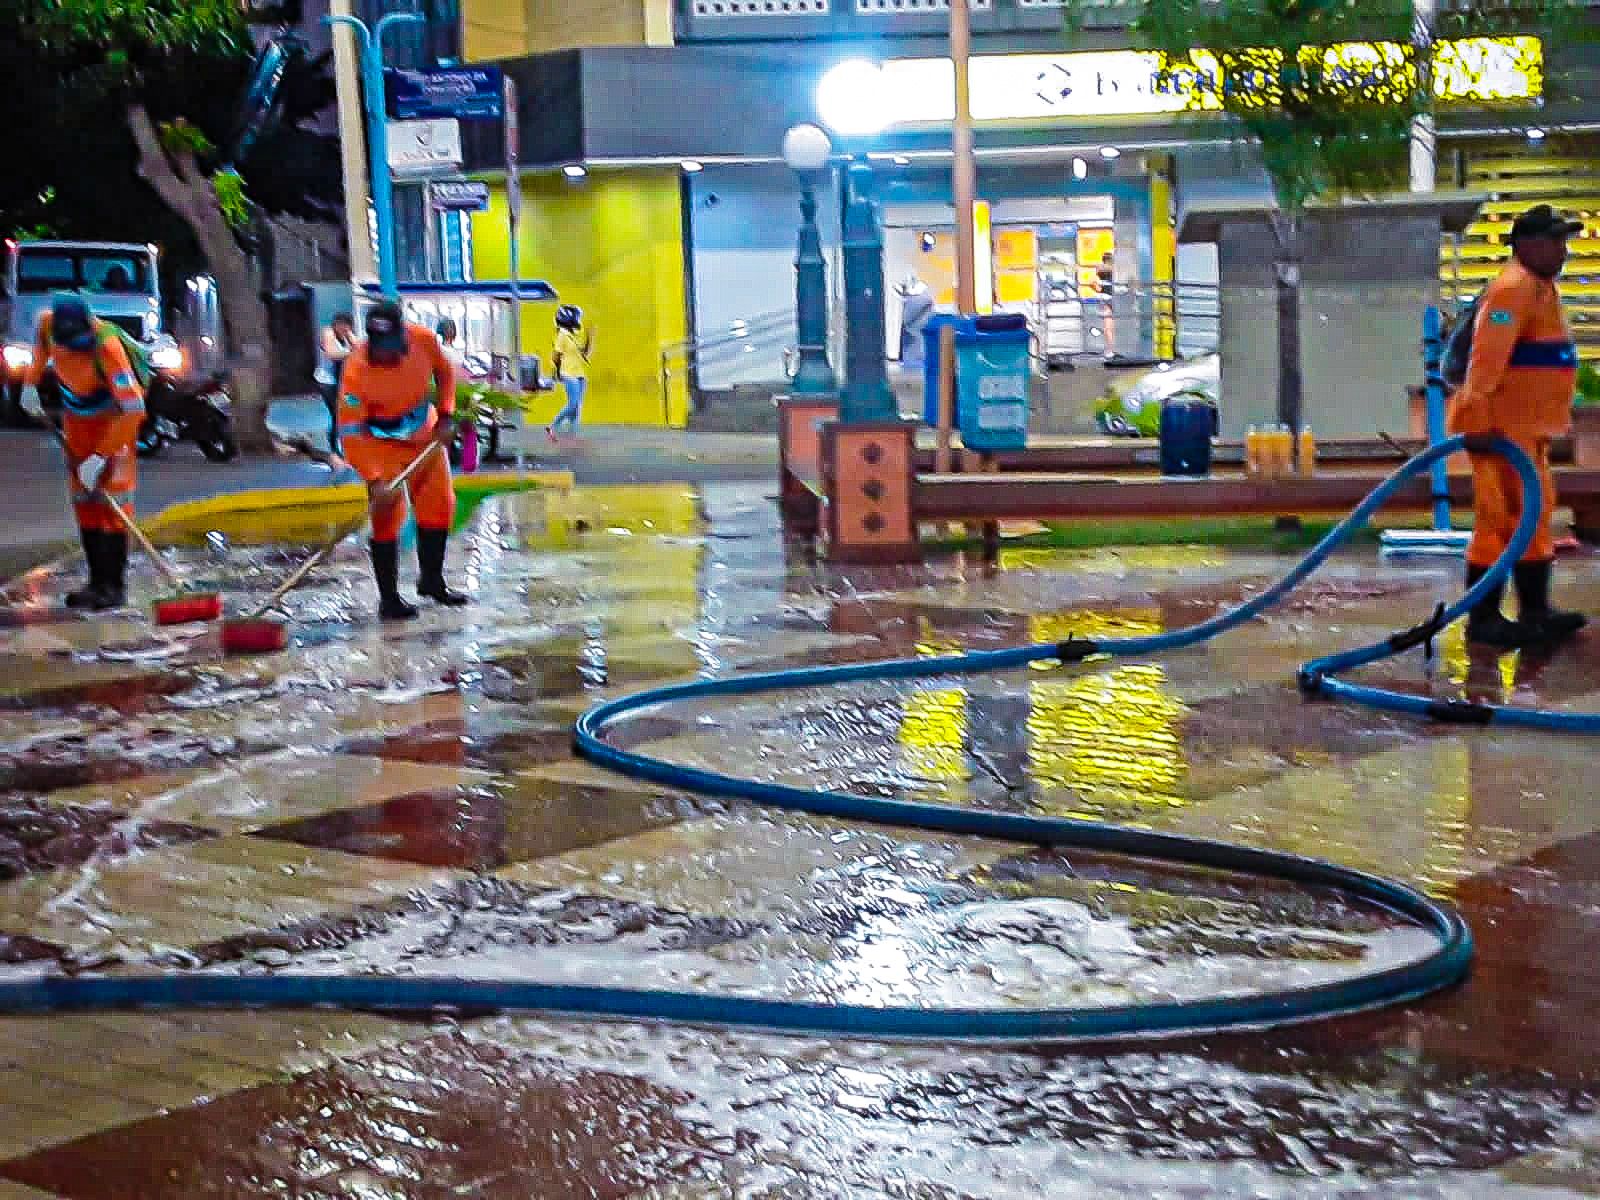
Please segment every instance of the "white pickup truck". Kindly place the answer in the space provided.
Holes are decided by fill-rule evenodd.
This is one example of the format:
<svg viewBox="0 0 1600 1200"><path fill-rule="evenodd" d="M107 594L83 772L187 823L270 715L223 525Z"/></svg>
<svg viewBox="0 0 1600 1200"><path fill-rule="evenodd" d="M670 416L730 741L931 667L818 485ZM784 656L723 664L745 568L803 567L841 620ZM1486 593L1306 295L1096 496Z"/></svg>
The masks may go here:
<svg viewBox="0 0 1600 1200"><path fill-rule="evenodd" d="M156 368L182 364L182 352L163 330L158 251L154 245L57 241L6 241L0 267L0 335L3 339L4 386L0 393L0 424L18 424L20 417L19 406L23 374L32 361L37 322L58 292L81 293L96 316L118 325L146 347Z"/></svg>

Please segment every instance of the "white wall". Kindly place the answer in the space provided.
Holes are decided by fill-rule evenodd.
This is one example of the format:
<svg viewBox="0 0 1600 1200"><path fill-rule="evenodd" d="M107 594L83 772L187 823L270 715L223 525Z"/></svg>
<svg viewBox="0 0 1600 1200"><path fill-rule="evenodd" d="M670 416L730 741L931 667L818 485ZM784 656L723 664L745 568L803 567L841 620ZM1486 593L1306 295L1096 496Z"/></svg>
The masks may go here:
<svg viewBox="0 0 1600 1200"><path fill-rule="evenodd" d="M735 323L778 311L793 313L795 298L795 259L800 197L793 173L780 166L711 166L689 178L691 268L694 300L692 322L694 336L703 341L724 338ZM783 379L783 349L796 343L792 322L785 322L781 331L706 351L701 356L699 383L702 388L726 388L740 384L773 383ZM818 218L830 271L837 242L837 201L830 187L818 195Z"/></svg>

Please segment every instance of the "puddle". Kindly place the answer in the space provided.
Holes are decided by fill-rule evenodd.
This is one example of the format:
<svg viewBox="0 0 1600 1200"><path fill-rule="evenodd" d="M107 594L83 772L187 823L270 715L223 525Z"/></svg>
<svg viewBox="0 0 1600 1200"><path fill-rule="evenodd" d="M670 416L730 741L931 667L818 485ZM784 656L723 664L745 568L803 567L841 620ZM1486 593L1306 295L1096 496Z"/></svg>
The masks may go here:
<svg viewBox="0 0 1600 1200"><path fill-rule="evenodd" d="M61 969L468 975L881 1005L1008 1007L1187 1000L1335 980L1415 959L1431 939L1386 913L1313 891L1148 863L832 823L675 795L572 759L569 722L597 698L672 679L1175 629L1258 592L1288 560L1240 548L1150 547L1011 552L996 573L954 557L911 568L831 568L785 551L766 487L662 485L498 496L463 514L449 569L477 602L394 629L376 624L365 552L352 542L284 606L293 644L281 655L227 660L207 635L152 630L139 618L6 623L0 663L0 959L8 978ZM867 795L1114 821L1313 854L1416 882L1462 906L1479 944L1477 973L1452 995L1331 1025L1106 1053L900 1046L467 1015L378 1023L393 1045L352 1044L311 1068L270 1057L262 1076L86 1127L68 1118L143 1077L114 1059L113 1027L164 1073L182 1075L189 1052L150 1016L108 1019L93 1038L19 1059L13 1093L28 1098L0 1178L83 1195L93 1164L119 1162L137 1195L270 1194L416 1194L818 1197L1565 1196L1548 1163L1600 1163L1590 1119L1600 1074L1589 1031L1600 917L1600 819L1586 744L1541 736L1444 730L1300 699L1291 678L1299 660L1410 626L1453 592L1445 573L1384 567L1369 548L1338 559L1288 604L1215 643L1169 657L698 702L634 716L614 739L682 764ZM1368 675L1428 694L1593 708L1597 637L1546 660L1470 653L1455 632ZM277 530L205 529L169 553L176 568L248 609L328 522L315 514ZM1563 599L1600 604L1600 562L1563 560ZM215 1051L291 1017L233 1016ZM28 1047L83 1028L64 1017L19 1025ZM50 613L68 579L32 579L27 612ZM132 592L141 608L162 589L146 563L135 564Z"/></svg>

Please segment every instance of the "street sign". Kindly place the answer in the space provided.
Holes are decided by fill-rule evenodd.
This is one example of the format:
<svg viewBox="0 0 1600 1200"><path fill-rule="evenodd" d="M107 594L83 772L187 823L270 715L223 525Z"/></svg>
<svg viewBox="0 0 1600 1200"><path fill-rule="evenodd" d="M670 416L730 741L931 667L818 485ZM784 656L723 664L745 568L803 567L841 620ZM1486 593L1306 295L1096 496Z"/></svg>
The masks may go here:
<svg viewBox="0 0 1600 1200"><path fill-rule="evenodd" d="M462 151L459 122L454 119L392 121L388 127L388 164L393 173L412 176L454 171L462 165Z"/></svg>
<svg viewBox="0 0 1600 1200"><path fill-rule="evenodd" d="M470 66L423 71L400 69L390 70L395 116L402 119L436 118L487 119L499 118L502 114L503 77L500 68L492 66Z"/></svg>
<svg viewBox="0 0 1600 1200"><path fill-rule="evenodd" d="M468 180L435 181L430 184L431 202L434 209L439 211L478 212L487 210L489 203L489 188L486 182Z"/></svg>

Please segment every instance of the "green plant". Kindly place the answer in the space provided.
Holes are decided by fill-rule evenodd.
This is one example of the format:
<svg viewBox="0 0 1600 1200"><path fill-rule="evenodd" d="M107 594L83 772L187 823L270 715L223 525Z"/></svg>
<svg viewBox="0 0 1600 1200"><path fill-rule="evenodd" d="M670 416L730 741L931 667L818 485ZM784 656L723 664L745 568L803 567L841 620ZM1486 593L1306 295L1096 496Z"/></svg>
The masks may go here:
<svg viewBox="0 0 1600 1200"><path fill-rule="evenodd" d="M1575 404L1580 407L1600 407L1600 369L1590 362L1579 367L1576 381Z"/></svg>
<svg viewBox="0 0 1600 1200"><path fill-rule="evenodd" d="M230 227L236 230L249 226L251 216L249 199L246 195L243 180L237 172L231 169L222 169L215 172L210 180L221 212Z"/></svg>

